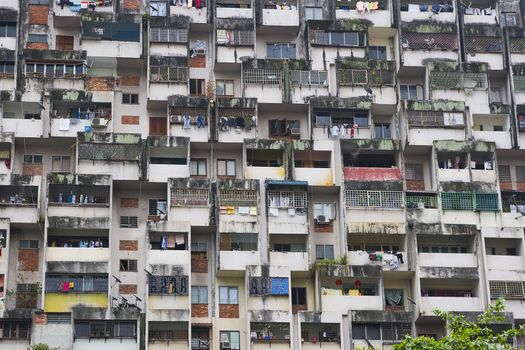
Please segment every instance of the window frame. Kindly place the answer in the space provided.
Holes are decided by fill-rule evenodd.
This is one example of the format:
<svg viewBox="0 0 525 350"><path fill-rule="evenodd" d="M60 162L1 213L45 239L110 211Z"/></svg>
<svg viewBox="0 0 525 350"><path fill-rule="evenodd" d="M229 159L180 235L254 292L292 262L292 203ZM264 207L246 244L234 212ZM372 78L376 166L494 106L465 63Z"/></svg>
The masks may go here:
<svg viewBox="0 0 525 350"><path fill-rule="evenodd" d="M24 162L22 163L27 164L35 164L42 165L43 163L43 155L39 154L24 154L23 158ZM40 161L35 161L35 157L40 157ZM32 158L27 158L30 157Z"/></svg>
<svg viewBox="0 0 525 350"><path fill-rule="evenodd" d="M121 104L132 105L138 105L139 103L139 94L137 93L122 93L122 97ZM136 102L135 100L136 98Z"/></svg>
<svg viewBox="0 0 525 350"><path fill-rule="evenodd" d="M235 177L236 175L236 159L217 159L217 175L220 176L231 177ZM224 162L224 166L225 172L226 173L222 174L219 172L220 167L219 166L219 162ZM230 167L232 162L233 162L233 170L234 170L233 174L229 173L228 170L228 164L230 164Z"/></svg>
<svg viewBox="0 0 525 350"><path fill-rule="evenodd" d="M12 22L10 21L0 21L0 38L16 38L17 36L17 21ZM9 28L10 26L11 28L14 23L14 36L7 35L9 34ZM11 27L10 25L11 23Z"/></svg>
<svg viewBox="0 0 525 350"><path fill-rule="evenodd" d="M317 244L316 247L316 260L333 259L335 258L334 245L330 244ZM321 257L318 253L320 248L324 249L323 250L323 254ZM328 252L329 254L326 253Z"/></svg>
<svg viewBox="0 0 525 350"><path fill-rule="evenodd" d="M53 155L52 158L52 171L55 172L64 172L69 173L71 170L71 156L63 155ZM57 159L61 160L60 161L60 170L55 170L54 164ZM64 163L65 159L67 161L69 165L68 165L67 169L64 170Z"/></svg>
<svg viewBox="0 0 525 350"><path fill-rule="evenodd" d="M266 45L266 58L269 59L296 59L297 55L297 47L296 43L280 42L267 42ZM271 48L273 47L275 52L276 52L278 48L280 55L276 56L271 56L270 53L270 48ZM293 55L287 56L289 55L284 55L284 52L290 53L289 52L293 47Z"/></svg>
<svg viewBox="0 0 525 350"><path fill-rule="evenodd" d="M189 171L190 169L190 176L207 176L207 159L205 158L190 158ZM195 164L196 162L197 169L197 173L193 173L193 165L191 164ZM204 173L199 173L203 165L204 169Z"/></svg>
<svg viewBox="0 0 525 350"><path fill-rule="evenodd" d="M122 228L138 228L138 216L130 215L121 215L119 219L119 227ZM128 218L128 222L127 224L124 222L123 221L124 218ZM131 219L134 218L136 219Z"/></svg>
<svg viewBox="0 0 525 350"><path fill-rule="evenodd" d="M194 96L204 96L206 93L206 81L205 79L191 78L192 79L188 79L189 89L189 95ZM191 91L194 90L193 92Z"/></svg>
<svg viewBox="0 0 525 350"><path fill-rule="evenodd" d="M403 100L418 100L418 93L417 89L418 85L416 84L400 84L399 93L400 91L400 99ZM415 96L412 95L411 90L413 88ZM405 99L403 95L407 94Z"/></svg>
<svg viewBox="0 0 525 350"><path fill-rule="evenodd" d="M221 347L224 342L222 341L226 334L228 339L227 343L231 346L227 348L227 349L232 350L240 350L241 339L240 338L240 331L225 331L221 330L219 339L220 341L220 349L226 349L226 348ZM234 346L232 343L232 334L236 334L236 343Z"/></svg>
<svg viewBox="0 0 525 350"><path fill-rule="evenodd" d="M234 80L226 79L219 79L217 80L216 81L216 95L219 96L225 96L229 97L234 96ZM218 92L219 90L219 84L222 84L223 93L222 94ZM231 94L228 94L228 86L231 85Z"/></svg>
<svg viewBox="0 0 525 350"><path fill-rule="evenodd" d="M219 305L239 305L239 288L236 286L219 286ZM226 299L222 297L224 290L226 294L227 292ZM235 291L235 296L234 298L232 292ZM227 302L222 302L225 300Z"/></svg>
<svg viewBox="0 0 525 350"><path fill-rule="evenodd" d="M120 259L119 264L119 271L122 272L137 272L138 270L138 263L137 259ZM134 270L133 268L133 264L130 265L130 262L134 261Z"/></svg>
<svg viewBox="0 0 525 350"><path fill-rule="evenodd" d="M34 249L38 250L39 248L39 240L28 239L18 240L18 249ZM21 243L23 242L27 242L27 247L23 247ZM36 248L34 245L34 242L36 242ZM32 245L33 243L33 246L30 245Z"/></svg>
<svg viewBox="0 0 525 350"><path fill-rule="evenodd" d="M388 47L384 46L373 45L368 47L369 57L370 60L373 60L386 61L388 56L387 53L387 48ZM371 53L374 52L376 57L372 57ZM377 54L382 53L379 55Z"/></svg>
<svg viewBox="0 0 525 350"><path fill-rule="evenodd" d="M196 286L191 286L191 303L192 305L197 304L204 304L208 305L209 301L208 292L208 286L206 285L198 285ZM197 300L196 301L198 302L194 302L194 296L195 296ZM203 298L201 298L203 295L205 300L200 300ZM204 290L204 294L201 294L203 290ZM196 293L195 295L193 294Z"/></svg>

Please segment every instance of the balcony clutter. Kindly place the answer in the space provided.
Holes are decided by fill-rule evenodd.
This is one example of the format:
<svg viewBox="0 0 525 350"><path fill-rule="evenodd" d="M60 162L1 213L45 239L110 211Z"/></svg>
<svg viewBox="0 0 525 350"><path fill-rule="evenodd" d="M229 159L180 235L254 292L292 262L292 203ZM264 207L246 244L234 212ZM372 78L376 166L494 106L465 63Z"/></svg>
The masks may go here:
<svg viewBox="0 0 525 350"><path fill-rule="evenodd" d="M113 0L56 0L57 4L61 6L61 9L63 9L65 5L68 5L71 11L76 12L86 9L95 10L97 6L110 6L113 4Z"/></svg>

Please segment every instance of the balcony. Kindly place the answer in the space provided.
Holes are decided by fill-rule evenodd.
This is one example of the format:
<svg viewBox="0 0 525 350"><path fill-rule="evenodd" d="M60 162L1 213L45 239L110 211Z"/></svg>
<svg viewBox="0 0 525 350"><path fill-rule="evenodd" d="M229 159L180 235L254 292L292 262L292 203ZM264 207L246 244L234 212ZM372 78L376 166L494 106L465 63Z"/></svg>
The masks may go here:
<svg viewBox="0 0 525 350"><path fill-rule="evenodd" d="M60 5L56 0L53 4L53 14L56 22L61 23L63 18L65 23L65 20L69 17L79 18L78 19L79 22L81 17L80 13L82 9L80 4L66 3L64 5ZM113 13L113 6L112 1L103 1L96 4L94 3L88 6L89 12L102 13Z"/></svg>
<svg viewBox="0 0 525 350"><path fill-rule="evenodd" d="M141 25L137 23L109 22L82 21L81 25L82 31L81 36L82 48L87 51L89 57L139 58L142 54L141 33Z"/></svg>
<svg viewBox="0 0 525 350"><path fill-rule="evenodd" d="M247 266L256 265L256 266L260 265L260 254L258 250L250 251L229 251L221 250L219 253L219 269L221 270L246 271Z"/></svg>
<svg viewBox="0 0 525 350"><path fill-rule="evenodd" d="M276 27L280 28L285 27L298 27L300 23L299 18L299 11L297 6L297 2L293 2L289 1L283 2L284 7L278 2L276 6L273 1L265 1L262 5L262 22L263 26Z"/></svg>
<svg viewBox="0 0 525 350"><path fill-rule="evenodd" d="M490 255L486 254L485 257L488 270L487 277L489 279L506 279L519 280L522 273L525 269L525 260L523 256L497 255Z"/></svg>
<svg viewBox="0 0 525 350"><path fill-rule="evenodd" d="M482 26L476 25L472 27L465 25L465 45L467 53L467 62L480 62L485 63L489 66L491 70L503 70L505 65L503 51L503 42L499 26Z"/></svg>
<svg viewBox="0 0 525 350"><path fill-rule="evenodd" d="M347 314L349 310L383 310L383 301L381 296L360 296L338 295L327 295L323 294L321 297L321 303L323 312L327 312L339 314Z"/></svg>
<svg viewBox="0 0 525 350"><path fill-rule="evenodd" d="M46 247L46 262L108 262L110 259L110 248L85 248L63 247Z"/></svg>
<svg viewBox="0 0 525 350"><path fill-rule="evenodd" d="M228 7L224 6L220 3L217 3L216 12L216 18L225 19L235 18L240 19L253 19L253 9L249 7L248 8L234 7ZM249 5L249 1L245 3Z"/></svg>
<svg viewBox="0 0 525 350"><path fill-rule="evenodd" d="M183 178L188 178L190 174L189 172L188 157L188 143L187 138L178 137L174 137L171 139L178 140L172 142L170 146L160 146L153 137L148 137L149 147L148 180L151 182L167 182L168 178L172 177Z"/></svg>
<svg viewBox="0 0 525 350"><path fill-rule="evenodd" d="M41 138L43 135L43 121L41 117L42 113L42 108L39 103L23 102L4 102L2 105L2 117L3 132L10 133L14 133L15 137L32 138Z"/></svg>
<svg viewBox="0 0 525 350"><path fill-rule="evenodd" d="M284 72L279 69L267 69L257 68L255 69L245 69L243 73L243 82L245 86L245 96L252 98L257 98L258 103L283 103L283 90Z"/></svg>
<svg viewBox="0 0 525 350"><path fill-rule="evenodd" d="M186 271L189 271L189 267L191 263L191 252L188 250L161 250L157 249L153 250L149 249L147 259L147 264L152 265L175 265L184 266Z"/></svg>
<svg viewBox="0 0 525 350"><path fill-rule="evenodd" d="M425 66L427 61L433 59L440 59L450 61L458 61L458 45L456 24L450 24L440 25L439 32L429 33L420 30L419 24L409 25L403 24L404 29L402 32L402 43L403 49L402 54L403 66L411 67L416 66Z"/></svg>
<svg viewBox="0 0 525 350"><path fill-rule="evenodd" d="M424 315L434 315L433 310L438 309L442 311L451 312L479 312L483 311L483 308L481 298L477 297L421 297L420 312Z"/></svg>
<svg viewBox="0 0 525 350"><path fill-rule="evenodd" d="M272 180L284 180L286 172L283 163L283 156L284 142L277 140L276 141L262 140L247 139L244 141L247 164L244 169L244 174L246 179L257 179L262 182L267 179Z"/></svg>
<svg viewBox="0 0 525 350"><path fill-rule="evenodd" d="M309 271L310 267L309 260L309 252L286 252L270 251L270 264L273 266L285 266L292 271Z"/></svg>
<svg viewBox="0 0 525 350"><path fill-rule="evenodd" d="M332 153L328 151L300 150L294 150L294 160L295 164L294 171L294 179L297 181L302 181L306 182L311 186L332 186L334 183L334 177L333 170L331 166L332 162Z"/></svg>
<svg viewBox="0 0 525 350"><path fill-rule="evenodd" d="M512 143L510 133L509 118L509 114L501 114L493 113L489 115L474 115L473 118L474 122L472 134L475 140L481 140L495 143L497 149L508 149L512 148Z"/></svg>
<svg viewBox="0 0 525 350"><path fill-rule="evenodd" d="M476 24L497 25L498 23L498 17L497 10L492 9L488 12L484 11L486 10L480 6L476 8L474 7L470 7L467 9L465 11L463 19L465 24Z"/></svg>
<svg viewBox="0 0 525 350"><path fill-rule="evenodd" d="M357 12L355 3L349 2L348 5L343 5L337 6L339 4L335 1L336 7L336 11L335 12L337 20L359 20L364 19L372 22L372 27L386 27L390 29L392 20L391 16L392 12L386 7L391 6L390 1L384 1L388 5L380 7L376 10Z"/></svg>
<svg viewBox="0 0 525 350"><path fill-rule="evenodd" d="M314 96L329 96L328 75L328 71L322 70L291 70L292 100L293 103L303 103L307 97Z"/></svg>
<svg viewBox="0 0 525 350"><path fill-rule="evenodd" d="M256 138L257 120L256 112L257 98L239 98L219 97L217 100L217 108L218 122L219 142L242 143L247 138Z"/></svg>
<svg viewBox="0 0 525 350"><path fill-rule="evenodd" d="M499 197L498 193L486 193L464 192L441 192L441 198L442 210L453 210L476 211L480 211L495 212L499 211Z"/></svg>
<svg viewBox="0 0 525 350"><path fill-rule="evenodd" d="M171 221L181 221L190 222L190 226L209 226L210 218L210 181L185 178L169 178L168 182L171 201L170 212L168 216Z"/></svg>
<svg viewBox="0 0 525 350"><path fill-rule="evenodd" d="M93 141L90 134L80 134L78 141L78 165L77 172L84 174L91 174L95 175L100 174L112 175L114 180L138 180L140 176L139 164L141 155L141 140L140 135L132 134L108 134L96 135L97 139Z"/></svg>
<svg viewBox="0 0 525 350"><path fill-rule="evenodd" d="M469 182L471 181L470 176L470 170L468 169L437 169L437 176L440 182Z"/></svg>
<svg viewBox="0 0 525 350"><path fill-rule="evenodd" d="M111 103L102 103L98 104L89 102L82 102L61 100L52 102L51 123L51 136L56 137L71 137L76 138L78 132L83 132L90 129L97 131L103 131L112 132L112 112Z"/></svg>
<svg viewBox="0 0 525 350"><path fill-rule="evenodd" d="M434 5L431 1L427 2L423 2L416 4L411 4L407 1L401 1L401 21L404 22L427 21L430 19L434 21L453 24L456 24L456 9L451 5Z"/></svg>
<svg viewBox="0 0 525 350"><path fill-rule="evenodd" d="M180 16L189 17L191 23L198 24L207 24L207 8L205 7L198 9L194 7L181 6L177 6L171 5L170 8L170 16Z"/></svg>
<svg viewBox="0 0 525 350"><path fill-rule="evenodd" d="M291 188L286 188L279 186L277 181L275 188L272 182L267 182L269 188L268 193L268 205L267 209L268 223L268 233L280 234L308 234L307 195L306 191L294 190ZM302 182L296 182L297 189L304 186L308 186L308 183Z"/></svg>
<svg viewBox="0 0 525 350"><path fill-rule="evenodd" d="M41 177L39 176L33 176L30 185L0 185L0 217L5 218L9 218L11 223L37 223L39 220L39 188Z"/></svg>
<svg viewBox="0 0 525 350"><path fill-rule="evenodd" d="M418 253L418 263L420 266L437 267L460 267L477 268L478 264L477 255L470 253L465 254L457 253Z"/></svg>
<svg viewBox="0 0 525 350"><path fill-rule="evenodd" d="M366 251L349 251L347 254L348 265L352 266L356 265L360 266L373 265L382 267L383 271L408 271L408 265L407 256L406 252L395 252L401 254L404 258L402 263L396 256L395 260L392 256L393 254L387 254L383 251L370 252ZM382 256L382 261L372 260L371 256L377 257L378 254ZM392 262L394 261L398 263Z"/></svg>
<svg viewBox="0 0 525 350"><path fill-rule="evenodd" d="M150 56L149 67L149 93L148 97L152 100L164 101L167 100L169 96L176 95L188 95L188 80L189 74L188 61L187 57L183 57L173 56L169 57L155 56Z"/></svg>

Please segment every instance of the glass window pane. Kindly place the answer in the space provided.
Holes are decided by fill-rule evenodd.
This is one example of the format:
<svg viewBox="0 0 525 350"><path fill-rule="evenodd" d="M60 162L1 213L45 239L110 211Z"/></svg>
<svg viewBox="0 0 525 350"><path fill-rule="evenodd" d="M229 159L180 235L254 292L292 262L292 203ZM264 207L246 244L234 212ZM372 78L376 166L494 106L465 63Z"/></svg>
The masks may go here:
<svg viewBox="0 0 525 350"><path fill-rule="evenodd" d="M230 176L235 176L235 161L228 161L227 164L227 175Z"/></svg>
<svg viewBox="0 0 525 350"><path fill-rule="evenodd" d="M217 81L216 88L216 94L219 95L225 95L224 81Z"/></svg>
<svg viewBox="0 0 525 350"><path fill-rule="evenodd" d="M229 303L232 304L238 304L238 291L236 287L233 287L229 289L230 294Z"/></svg>
<svg viewBox="0 0 525 350"><path fill-rule="evenodd" d="M329 34L331 39L330 42L330 44L335 45L343 45L345 42L344 33L342 32L333 32Z"/></svg>
<svg viewBox="0 0 525 350"><path fill-rule="evenodd" d="M220 300L219 301L220 304L228 304L228 287L220 287L219 292L220 296L219 297Z"/></svg>

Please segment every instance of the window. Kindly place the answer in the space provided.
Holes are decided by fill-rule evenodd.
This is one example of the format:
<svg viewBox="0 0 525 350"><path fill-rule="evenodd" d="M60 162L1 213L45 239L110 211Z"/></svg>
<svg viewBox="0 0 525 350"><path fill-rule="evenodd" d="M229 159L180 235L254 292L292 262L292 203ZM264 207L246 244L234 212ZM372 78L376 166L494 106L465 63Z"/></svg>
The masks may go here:
<svg viewBox="0 0 525 350"><path fill-rule="evenodd" d="M400 85L400 96L402 100L418 100L417 87L417 85L402 85L404 84Z"/></svg>
<svg viewBox="0 0 525 350"><path fill-rule="evenodd" d="M18 246L19 249L38 249L39 247L39 241L37 240L20 240Z"/></svg>
<svg viewBox="0 0 525 350"><path fill-rule="evenodd" d="M174 276L173 275L167 276L159 276L149 275L148 280L149 294L154 295L179 295L188 296L188 276L184 275Z"/></svg>
<svg viewBox="0 0 525 350"><path fill-rule="evenodd" d="M16 37L17 26L17 22L0 22L0 37Z"/></svg>
<svg viewBox="0 0 525 350"><path fill-rule="evenodd" d="M108 275L89 275L83 274L81 275L46 275L45 286L45 290L48 292L55 293L55 292L76 294L77 293L107 293L108 289Z"/></svg>
<svg viewBox="0 0 525 350"><path fill-rule="evenodd" d="M238 288L236 287L225 286L221 286L219 290L219 304L226 305L226 304L231 305L237 305L239 304L238 297Z"/></svg>
<svg viewBox="0 0 525 350"><path fill-rule="evenodd" d="M24 157L24 163L27 164L42 164L43 162L43 156L41 155L31 155L25 154Z"/></svg>
<svg viewBox="0 0 525 350"><path fill-rule="evenodd" d="M137 260L121 259L120 262L120 271L129 272L136 272L137 270Z"/></svg>
<svg viewBox="0 0 525 350"><path fill-rule="evenodd" d="M122 104L138 104L139 102L139 96L138 94L124 93L122 95Z"/></svg>
<svg viewBox="0 0 525 350"><path fill-rule="evenodd" d="M206 286L192 286L191 293L191 303L194 304L208 304L208 287Z"/></svg>
<svg viewBox="0 0 525 350"><path fill-rule="evenodd" d="M150 199L149 201L148 214L150 216L160 216L161 219L165 219L167 215L167 200L165 199Z"/></svg>
<svg viewBox="0 0 525 350"><path fill-rule="evenodd" d="M154 42L177 43L186 43L188 40L188 29L171 28L157 27L151 27L150 30L150 42Z"/></svg>
<svg viewBox="0 0 525 350"><path fill-rule="evenodd" d="M375 132L375 138L378 139L391 139L390 124L386 123L378 123L380 124L375 124L374 128Z"/></svg>
<svg viewBox="0 0 525 350"><path fill-rule="evenodd" d="M205 242L192 242L191 245L191 251L194 252L207 252L207 243Z"/></svg>
<svg viewBox="0 0 525 350"><path fill-rule="evenodd" d="M240 348L240 332L236 331L221 331L220 334L221 350L231 349L232 350L239 350Z"/></svg>
<svg viewBox="0 0 525 350"><path fill-rule="evenodd" d="M55 42L56 50L74 50L74 38L73 36L69 36L57 35L56 38Z"/></svg>
<svg viewBox="0 0 525 350"><path fill-rule="evenodd" d="M15 64L14 62L0 62L0 75L12 75L14 74Z"/></svg>
<svg viewBox="0 0 525 350"><path fill-rule="evenodd" d="M31 43L47 43L47 35L43 34L28 34L28 42Z"/></svg>
<svg viewBox="0 0 525 350"><path fill-rule="evenodd" d="M306 293L306 288L302 287L292 287L291 291L292 295L292 305L305 305L307 304Z"/></svg>
<svg viewBox="0 0 525 350"><path fill-rule="evenodd" d="M6 321L0 321L0 334L1 338L8 339L12 339L29 338L30 334L29 329L30 331L31 323L30 321Z"/></svg>
<svg viewBox="0 0 525 350"><path fill-rule="evenodd" d="M138 220L137 216L121 216L120 219L120 227L123 228L138 228Z"/></svg>
<svg viewBox="0 0 525 350"><path fill-rule="evenodd" d="M167 3L165 2L150 2L149 7L150 16L154 17L159 16L163 16L163 17L167 16Z"/></svg>
<svg viewBox="0 0 525 350"><path fill-rule="evenodd" d="M254 32L251 30L235 30L217 29L217 36L216 40L218 45L246 46L254 46Z"/></svg>
<svg viewBox="0 0 525 350"><path fill-rule="evenodd" d="M516 166L516 176L517 182L525 182L525 166Z"/></svg>
<svg viewBox="0 0 525 350"><path fill-rule="evenodd" d="M500 21L502 26L505 27L514 27L518 25L517 14L515 13L502 13L500 16Z"/></svg>
<svg viewBox="0 0 525 350"><path fill-rule="evenodd" d="M217 80L216 83L216 95L219 96L233 96L234 94L234 81L232 80Z"/></svg>
<svg viewBox="0 0 525 350"><path fill-rule="evenodd" d="M207 172L207 160L205 159L191 159L190 162L190 175L193 176L206 176Z"/></svg>
<svg viewBox="0 0 525 350"><path fill-rule="evenodd" d="M365 324L361 324L355 323L357 324L352 324L352 338L355 339L380 340L381 340L380 324L371 323Z"/></svg>
<svg viewBox="0 0 525 350"><path fill-rule="evenodd" d="M235 176L236 174L236 162L235 160L231 160L219 159L217 162L217 171L219 176Z"/></svg>
<svg viewBox="0 0 525 350"><path fill-rule="evenodd" d="M386 47L382 46L369 46L369 59L372 60L387 60Z"/></svg>
<svg viewBox="0 0 525 350"><path fill-rule="evenodd" d="M335 207L334 203L314 203L314 215L315 219L319 221L321 216L324 216L325 219L331 220L335 219Z"/></svg>
<svg viewBox="0 0 525 350"><path fill-rule="evenodd" d="M401 307L404 305L403 298L403 289L386 289L384 290L385 298L385 304L386 306L395 307Z"/></svg>
<svg viewBox="0 0 525 350"><path fill-rule="evenodd" d="M323 18L323 9L320 7L305 7L305 17L307 21L310 20L322 20Z"/></svg>
<svg viewBox="0 0 525 350"><path fill-rule="evenodd" d="M71 313L46 313L47 319L47 323L60 324L71 324Z"/></svg>
<svg viewBox="0 0 525 350"><path fill-rule="evenodd" d="M77 338L136 338L136 321L111 321L99 320L97 321L75 321L74 336Z"/></svg>
<svg viewBox="0 0 525 350"><path fill-rule="evenodd" d="M319 45L347 46L360 46L361 42L365 41L364 37L361 38L359 32L329 32L321 30L312 30L312 43Z"/></svg>
<svg viewBox="0 0 525 350"><path fill-rule="evenodd" d="M423 175L422 164L414 164L409 163L405 164L405 176L406 180L419 180L419 181L423 180Z"/></svg>
<svg viewBox="0 0 525 350"><path fill-rule="evenodd" d="M55 172L70 172L70 163L71 157L69 156L52 156L52 171Z"/></svg>
<svg viewBox="0 0 525 350"><path fill-rule="evenodd" d="M333 245L316 245L316 258L317 260L328 259L334 259L334 249Z"/></svg>
<svg viewBox="0 0 525 350"><path fill-rule="evenodd" d="M190 88L190 95L204 95L205 93L205 80L203 79L191 79L189 80Z"/></svg>
<svg viewBox="0 0 525 350"><path fill-rule="evenodd" d="M296 59L296 45L289 43L267 43L267 58L284 59Z"/></svg>
<svg viewBox="0 0 525 350"><path fill-rule="evenodd" d="M510 167L509 165L499 165L498 167L499 181L502 182L511 182L511 178Z"/></svg>

